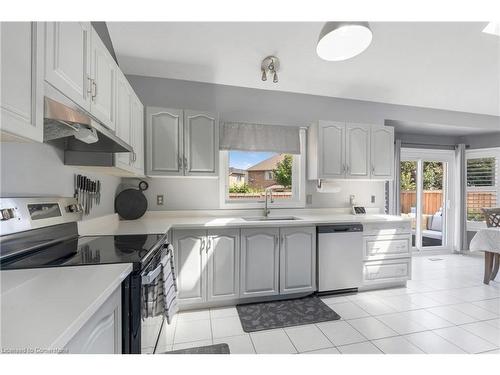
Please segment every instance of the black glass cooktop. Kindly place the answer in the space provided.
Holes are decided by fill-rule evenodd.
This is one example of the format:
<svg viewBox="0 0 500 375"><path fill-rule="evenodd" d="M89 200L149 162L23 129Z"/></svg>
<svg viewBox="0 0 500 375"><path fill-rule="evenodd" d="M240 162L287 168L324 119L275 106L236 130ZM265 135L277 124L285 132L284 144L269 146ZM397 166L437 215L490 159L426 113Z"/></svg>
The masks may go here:
<svg viewBox="0 0 500 375"><path fill-rule="evenodd" d="M101 236L84 236L60 242L55 244L24 255L20 257L4 260L1 264L1 269L18 269L48 267L88 265L119 263L134 263L134 270L141 269L151 258L150 250L152 249L159 243L163 236L159 234L153 235L133 235Z"/></svg>

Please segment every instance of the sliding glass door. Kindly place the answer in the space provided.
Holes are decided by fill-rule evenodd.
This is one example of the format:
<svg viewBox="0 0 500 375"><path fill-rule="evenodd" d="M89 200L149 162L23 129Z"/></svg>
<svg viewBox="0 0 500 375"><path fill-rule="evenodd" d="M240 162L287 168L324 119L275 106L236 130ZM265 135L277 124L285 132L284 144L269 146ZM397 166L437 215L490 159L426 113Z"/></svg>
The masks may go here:
<svg viewBox="0 0 500 375"><path fill-rule="evenodd" d="M412 239L414 250L452 250L453 234L453 219L451 199L453 191L453 178L454 152L445 150L411 149L402 149L401 159L400 194L401 215L411 217L412 221Z"/></svg>

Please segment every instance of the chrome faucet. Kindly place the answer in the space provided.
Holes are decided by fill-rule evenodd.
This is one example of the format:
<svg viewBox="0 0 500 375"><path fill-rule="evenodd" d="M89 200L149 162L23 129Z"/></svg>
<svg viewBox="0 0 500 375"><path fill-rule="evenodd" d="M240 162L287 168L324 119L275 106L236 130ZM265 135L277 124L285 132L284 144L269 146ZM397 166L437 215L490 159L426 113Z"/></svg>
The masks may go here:
<svg viewBox="0 0 500 375"><path fill-rule="evenodd" d="M267 218L270 213L270 209L268 207L268 194L270 197L270 202L273 203L274 203L273 197L272 194L273 188L271 187L269 187L265 189L265 202L264 213L264 217L266 217Z"/></svg>

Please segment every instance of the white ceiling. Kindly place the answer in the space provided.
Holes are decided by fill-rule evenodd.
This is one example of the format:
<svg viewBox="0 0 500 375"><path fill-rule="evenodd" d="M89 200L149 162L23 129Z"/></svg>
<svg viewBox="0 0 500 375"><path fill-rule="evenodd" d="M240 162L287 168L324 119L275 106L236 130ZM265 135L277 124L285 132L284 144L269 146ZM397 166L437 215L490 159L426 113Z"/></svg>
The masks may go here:
<svg viewBox="0 0 500 375"><path fill-rule="evenodd" d="M260 23L140 22L108 22L108 28L121 68L127 73L264 89L329 96L493 115L500 116L500 37L481 32L487 23L467 22L408 22L404 23L372 22L373 42L366 51L350 60L339 62L327 62L320 59L315 53L316 41L323 23L279 22ZM271 79L261 81L260 63L264 57L271 54L280 57L279 84L273 84Z"/></svg>
<svg viewBox="0 0 500 375"><path fill-rule="evenodd" d="M429 123L422 123L405 121L395 120L385 120L385 125L393 126L397 132L403 133L436 136L453 136L455 137L473 135L493 133L491 129L485 129L473 126L468 127Z"/></svg>

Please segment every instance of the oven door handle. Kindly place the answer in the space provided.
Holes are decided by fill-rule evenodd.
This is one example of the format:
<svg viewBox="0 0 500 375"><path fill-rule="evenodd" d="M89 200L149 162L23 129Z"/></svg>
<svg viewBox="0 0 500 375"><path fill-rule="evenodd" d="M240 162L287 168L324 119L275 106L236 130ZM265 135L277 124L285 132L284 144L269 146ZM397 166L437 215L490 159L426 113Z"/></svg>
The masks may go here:
<svg viewBox="0 0 500 375"><path fill-rule="evenodd" d="M162 264L160 263L155 269L146 274L141 276L141 281L142 285L147 285L153 283L153 282L158 276L161 272L162 268Z"/></svg>
<svg viewBox="0 0 500 375"><path fill-rule="evenodd" d="M155 269L146 274L141 275L141 281L142 285L146 285L150 284L157 278L160 273L162 269L162 267L165 267L167 262L166 260L171 256L172 256L173 248L174 247L170 244L165 244L164 247L169 251L162 258Z"/></svg>

